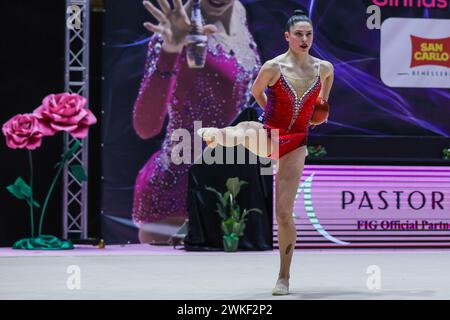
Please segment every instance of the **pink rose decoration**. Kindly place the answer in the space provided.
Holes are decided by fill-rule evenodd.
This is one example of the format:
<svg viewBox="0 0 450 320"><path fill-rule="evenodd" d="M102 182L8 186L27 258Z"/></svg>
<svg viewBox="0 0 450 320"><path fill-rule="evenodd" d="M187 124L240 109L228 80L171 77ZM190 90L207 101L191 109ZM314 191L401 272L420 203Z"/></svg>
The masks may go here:
<svg viewBox="0 0 450 320"><path fill-rule="evenodd" d="M36 116L32 114L18 114L6 122L2 127L2 131L6 138L6 142L8 147L14 149L21 149L25 148L31 150L33 150L41 146L42 138L47 132L46 129L41 126Z"/></svg>
<svg viewBox="0 0 450 320"><path fill-rule="evenodd" d="M35 110L34 113L39 119L41 124L51 131L54 134L60 131L66 131L74 137L77 138L85 138L88 134L88 130L89 126L96 123L97 119L90 110L86 108L87 100L83 97L77 94L62 93L60 94L51 94L44 98L42 105Z"/></svg>

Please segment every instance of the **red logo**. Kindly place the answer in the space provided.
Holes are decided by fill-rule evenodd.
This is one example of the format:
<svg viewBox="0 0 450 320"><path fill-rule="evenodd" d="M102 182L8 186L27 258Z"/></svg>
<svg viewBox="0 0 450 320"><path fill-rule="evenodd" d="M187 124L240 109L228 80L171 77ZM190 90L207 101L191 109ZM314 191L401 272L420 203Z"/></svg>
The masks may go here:
<svg viewBox="0 0 450 320"><path fill-rule="evenodd" d="M411 35L412 47L412 51L411 68L419 66L428 65L442 66L450 68L450 37L438 39L427 39L418 37Z"/></svg>

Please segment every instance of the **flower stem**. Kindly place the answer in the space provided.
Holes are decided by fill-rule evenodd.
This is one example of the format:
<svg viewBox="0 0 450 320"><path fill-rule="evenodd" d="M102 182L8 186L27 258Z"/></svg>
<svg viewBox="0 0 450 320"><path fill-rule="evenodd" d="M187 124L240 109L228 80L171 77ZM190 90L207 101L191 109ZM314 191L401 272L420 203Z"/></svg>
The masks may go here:
<svg viewBox="0 0 450 320"><path fill-rule="evenodd" d="M34 237L34 212L33 187L33 165L32 154L31 150L28 150L30 175L30 190L31 188L30 197L30 208L31 228L31 235L33 239Z"/></svg>
<svg viewBox="0 0 450 320"><path fill-rule="evenodd" d="M40 219L39 226L39 236L43 235L42 234L42 226L45 215L46 210L48 202L50 198L51 194L64 166L66 161L65 161L61 163L57 172L53 180L46 197L44 202Z"/></svg>

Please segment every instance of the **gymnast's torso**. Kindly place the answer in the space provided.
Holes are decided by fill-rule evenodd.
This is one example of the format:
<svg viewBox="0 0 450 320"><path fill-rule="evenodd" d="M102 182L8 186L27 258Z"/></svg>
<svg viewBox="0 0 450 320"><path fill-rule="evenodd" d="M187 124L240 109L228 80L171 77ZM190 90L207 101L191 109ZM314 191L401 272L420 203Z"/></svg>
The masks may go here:
<svg viewBox="0 0 450 320"><path fill-rule="evenodd" d="M286 73L282 64L277 61L280 73L278 80L272 85L268 87L267 96L267 104L263 113L259 120L263 125L273 142L279 146L279 154L272 154L270 158L278 158L299 147L306 146L308 133L309 122L314 111L314 107L321 90L320 65L320 61L316 62L314 68L316 74L312 77L301 77L291 76ZM275 136L273 130L277 130L277 135Z"/></svg>

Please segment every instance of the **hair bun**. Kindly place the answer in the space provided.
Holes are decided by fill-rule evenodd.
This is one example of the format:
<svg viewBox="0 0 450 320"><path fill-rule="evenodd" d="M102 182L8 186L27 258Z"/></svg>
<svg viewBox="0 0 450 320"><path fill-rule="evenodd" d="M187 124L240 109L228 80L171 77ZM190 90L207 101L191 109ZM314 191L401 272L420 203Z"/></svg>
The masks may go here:
<svg viewBox="0 0 450 320"><path fill-rule="evenodd" d="M295 10L294 11L294 15L297 16L305 16L309 17L308 16L307 12L301 9L297 9Z"/></svg>

